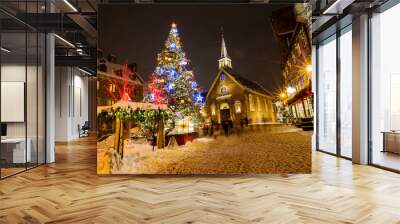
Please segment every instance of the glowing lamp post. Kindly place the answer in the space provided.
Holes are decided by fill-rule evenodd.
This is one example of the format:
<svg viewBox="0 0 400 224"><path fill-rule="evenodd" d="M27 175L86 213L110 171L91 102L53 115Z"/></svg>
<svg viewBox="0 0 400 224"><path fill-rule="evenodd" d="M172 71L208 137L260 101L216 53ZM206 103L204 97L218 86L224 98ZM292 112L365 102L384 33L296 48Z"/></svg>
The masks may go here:
<svg viewBox="0 0 400 224"><path fill-rule="evenodd" d="M312 65L310 64L306 66L306 71L309 73L313 72L312 71Z"/></svg>
<svg viewBox="0 0 400 224"><path fill-rule="evenodd" d="M296 92L296 89L293 87L289 86L288 88L287 86L287 91L288 95L290 95Z"/></svg>

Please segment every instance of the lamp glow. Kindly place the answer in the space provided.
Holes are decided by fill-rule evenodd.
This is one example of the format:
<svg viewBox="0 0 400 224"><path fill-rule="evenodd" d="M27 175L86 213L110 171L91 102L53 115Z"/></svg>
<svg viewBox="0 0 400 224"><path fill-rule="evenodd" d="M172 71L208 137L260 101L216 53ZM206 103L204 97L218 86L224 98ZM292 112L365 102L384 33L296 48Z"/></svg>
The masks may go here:
<svg viewBox="0 0 400 224"><path fill-rule="evenodd" d="M294 93L296 90L295 88L289 86L288 88L287 86L287 92L289 95Z"/></svg>
<svg viewBox="0 0 400 224"><path fill-rule="evenodd" d="M310 64L306 66L306 71L310 73L311 71L312 73L312 65Z"/></svg>

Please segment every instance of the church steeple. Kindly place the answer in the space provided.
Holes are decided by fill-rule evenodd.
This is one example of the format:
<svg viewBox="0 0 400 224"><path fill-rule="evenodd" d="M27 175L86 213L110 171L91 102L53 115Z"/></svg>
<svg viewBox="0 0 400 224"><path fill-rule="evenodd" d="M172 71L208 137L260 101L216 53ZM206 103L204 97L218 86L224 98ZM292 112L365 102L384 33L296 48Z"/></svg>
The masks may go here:
<svg viewBox="0 0 400 224"><path fill-rule="evenodd" d="M221 45L221 58L218 60L219 64L219 69L226 68L232 68L232 65L231 60L228 55L224 38L223 30L221 33L221 40L222 38Z"/></svg>

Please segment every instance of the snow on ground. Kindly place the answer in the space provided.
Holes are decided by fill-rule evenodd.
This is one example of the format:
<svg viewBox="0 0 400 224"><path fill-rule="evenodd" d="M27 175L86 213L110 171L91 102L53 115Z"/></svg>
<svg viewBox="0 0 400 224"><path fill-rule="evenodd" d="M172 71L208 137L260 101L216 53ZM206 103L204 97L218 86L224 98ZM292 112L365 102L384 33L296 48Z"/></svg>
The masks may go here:
<svg viewBox="0 0 400 224"><path fill-rule="evenodd" d="M126 139L126 147L124 153L123 165L117 170L113 169L112 173L139 174L224 174L228 173L232 174L239 173L307 173L311 172L311 133L307 132L298 132L273 133L269 131L257 130L248 131L240 135L220 136L216 138L200 138L183 146L178 146L174 148L157 149L153 152L151 146L145 142L136 143ZM107 148L101 144L99 148Z"/></svg>

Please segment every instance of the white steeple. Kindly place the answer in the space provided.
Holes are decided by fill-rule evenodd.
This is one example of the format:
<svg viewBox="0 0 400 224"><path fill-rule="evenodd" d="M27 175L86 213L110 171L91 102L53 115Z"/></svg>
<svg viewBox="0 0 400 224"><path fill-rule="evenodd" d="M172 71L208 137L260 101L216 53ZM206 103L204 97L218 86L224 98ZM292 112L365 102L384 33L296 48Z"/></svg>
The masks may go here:
<svg viewBox="0 0 400 224"><path fill-rule="evenodd" d="M221 49L221 58L218 60L219 64L219 69L224 68L232 68L231 60L228 55L224 38L223 32L222 31L221 38L222 36Z"/></svg>

